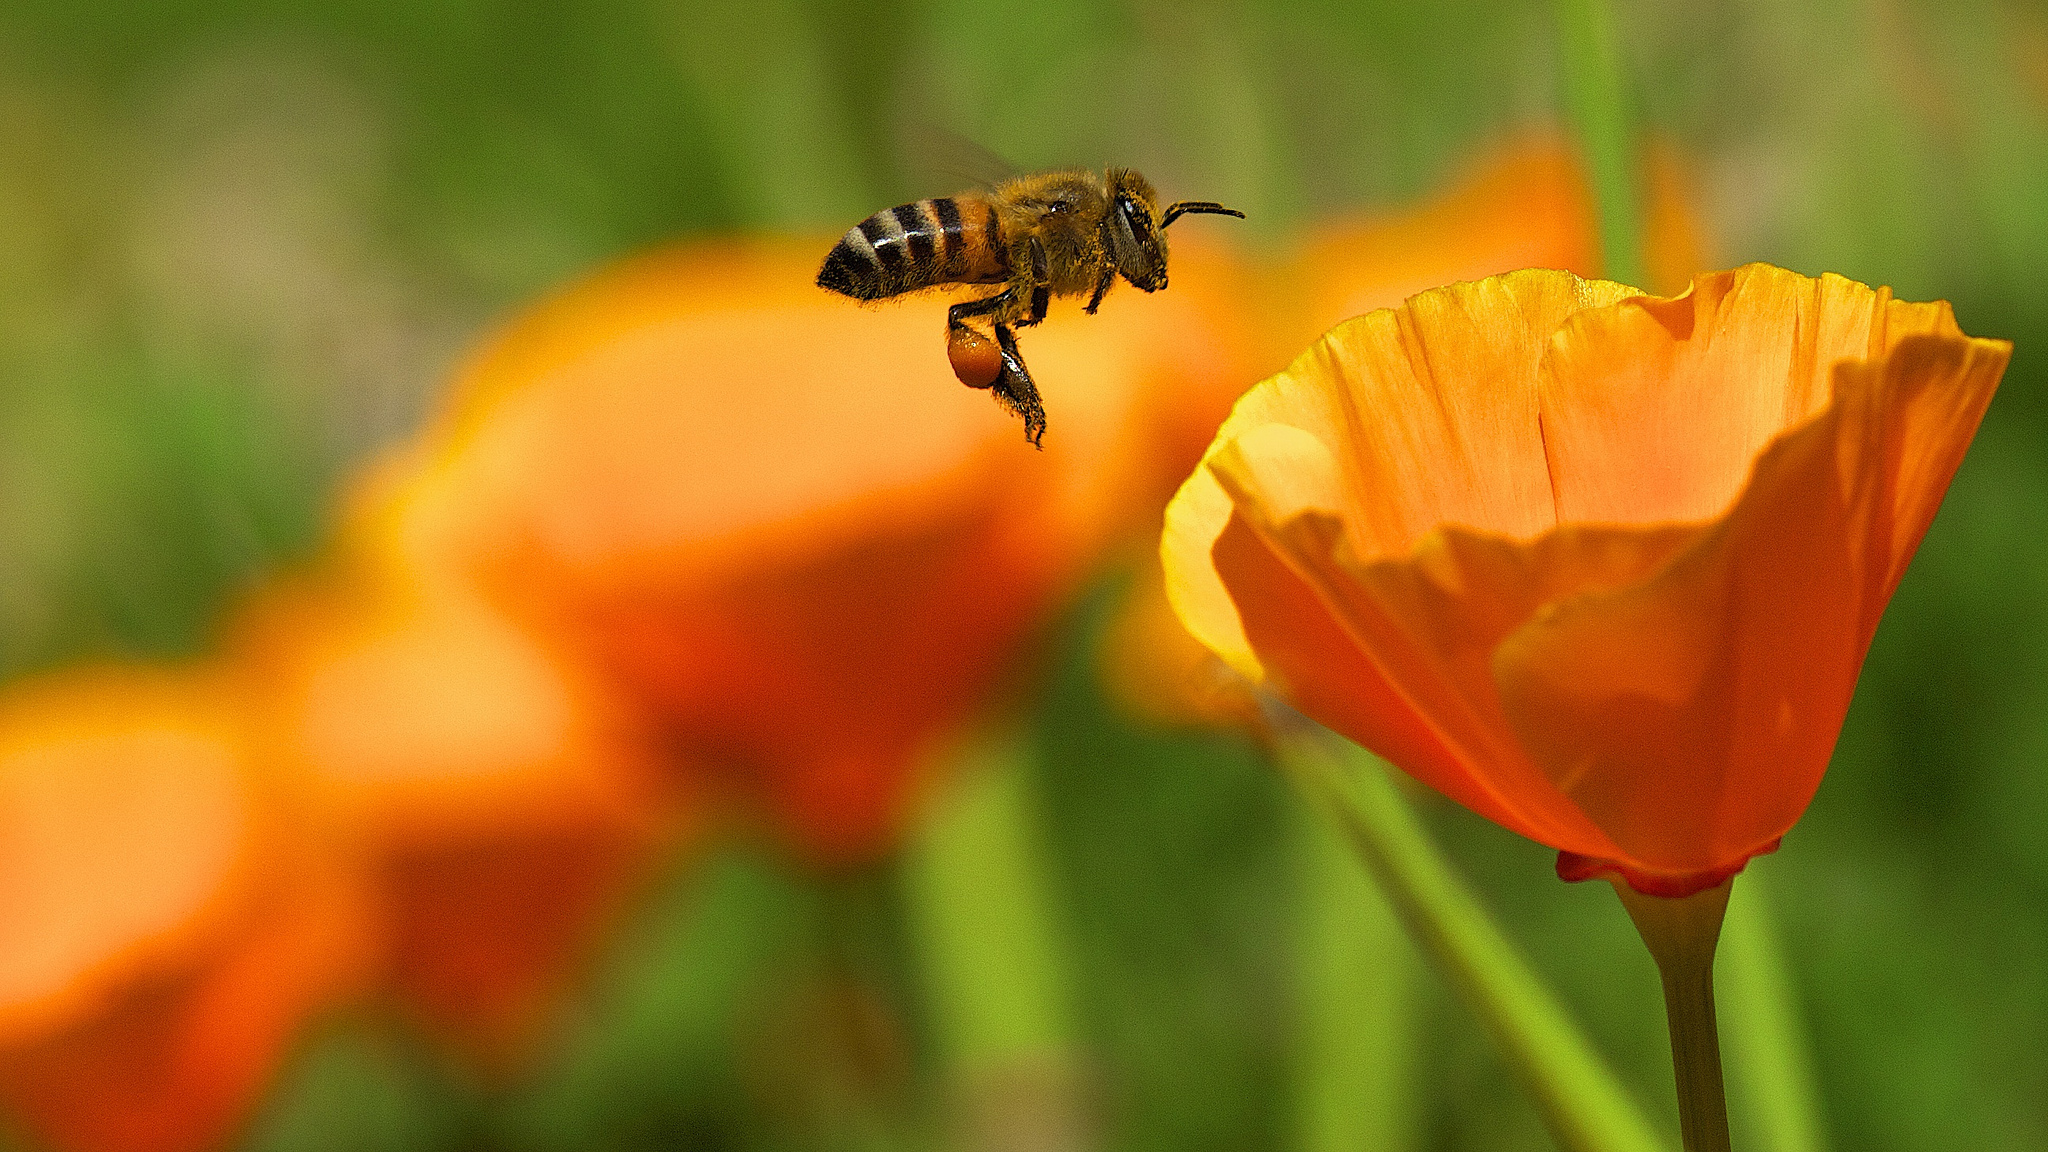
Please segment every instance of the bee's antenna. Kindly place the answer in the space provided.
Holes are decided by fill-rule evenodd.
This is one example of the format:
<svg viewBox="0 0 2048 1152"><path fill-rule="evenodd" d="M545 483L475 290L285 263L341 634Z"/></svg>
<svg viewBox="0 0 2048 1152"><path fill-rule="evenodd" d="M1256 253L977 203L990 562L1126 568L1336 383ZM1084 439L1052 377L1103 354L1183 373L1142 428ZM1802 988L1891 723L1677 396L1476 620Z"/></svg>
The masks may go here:
<svg viewBox="0 0 2048 1152"><path fill-rule="evenodd" d="M1225 207L1216 202L1206 201L1184 201L1172 204L1165 209L1160 225L1162 229L1184 214L1212 214L1229 216L1241 219L1246 218L1243 212Z"/></svg>

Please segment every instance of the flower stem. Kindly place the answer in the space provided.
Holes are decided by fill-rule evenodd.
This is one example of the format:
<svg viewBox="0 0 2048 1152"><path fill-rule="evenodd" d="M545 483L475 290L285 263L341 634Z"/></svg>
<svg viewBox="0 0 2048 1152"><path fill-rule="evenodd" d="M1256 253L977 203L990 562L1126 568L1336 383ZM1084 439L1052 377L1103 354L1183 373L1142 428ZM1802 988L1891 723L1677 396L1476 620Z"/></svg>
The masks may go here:
<svg viewBox="0 0 2048 1152"><path fill-rule="evenodd" d="M1731 1124L1766 1152L1824 1152L1828 1149L1808 1043L1800 1019L1797 1000L1770 909L1770 864L1758 859L1743 872L1744 892L1731 900L1717 954L1722 996L1720 1006L1731 1062Z"/></svg>
<svg viewBox="0 0 2048 1152"><path fill-rule="evenodd" d="M1297 1048L1295 1152L1399 1152L1416 1147L1420 1126L1416 1108L1418 1016L1416 1000L1421 972L1417 957L1388 901L1326 818L1298 802L1294 819L1298 913L1295 955Z"/></svg>
<svg viewBox="0 0 2048 1152"><path fill-rule="evenodd" d="M905 852L905 895L938 1047L954 1092L960 1130L954 1145L967 1149L1020 1146L1068 1150L1092 1144L1080 1097L1079 1030L1070 1002L1072 956L1044 861L1031 751L1018 732L1000 729L968 741L952 757L947 781Z"/></svg>
<svg viewBox="0 0 2048 1152"><path fill-rule="evenodd" d="M1680 1114L1684 1152L1730 1152L1730 1137L1714 1003L1713 962L1733 878L1716 887L1676 899L1641 894L1617 878L1613 884L1660 970L1667 1009Z"/></svg>
<svg viewBox="0 0 2048 1152"><path fill-rule="evenodd" d="M1281 765L1324 808L1372 874L1410 936L1489 1031L1520 1085L1532 1098L1559 1147L1569 1152L1657 1152L1664 1147L1629 1095L1436 848L1377 759L1296 718L1289 724L1276 723L1276 742Z"/></svg>
<svg viewBox="0 0 2048 1152"><path fill-rule="evenodd" d="M1640 211L1635 180L1637 172L1617 35L1609 0L1555 0L1567 110L1585 157L1597 205L1604 277L1639 288L1644 285L1647 271L1642 249Z"/></svg>

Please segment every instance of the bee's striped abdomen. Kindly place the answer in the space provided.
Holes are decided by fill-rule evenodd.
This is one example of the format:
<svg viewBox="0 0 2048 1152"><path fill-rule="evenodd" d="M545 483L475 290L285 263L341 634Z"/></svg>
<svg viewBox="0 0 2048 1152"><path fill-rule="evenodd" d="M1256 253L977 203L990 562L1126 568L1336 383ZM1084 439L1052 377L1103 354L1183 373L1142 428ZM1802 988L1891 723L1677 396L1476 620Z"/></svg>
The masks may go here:
<svg viewBox="0 0 2048 1152"><path fill-rule="evenodd" d="M946 283L994 283L1006 278L1007 270L993 207L983 196L971 195L923 200L878 212L847 232L829 254L816 281L822 287L863 300L873 300Z"/></svg>

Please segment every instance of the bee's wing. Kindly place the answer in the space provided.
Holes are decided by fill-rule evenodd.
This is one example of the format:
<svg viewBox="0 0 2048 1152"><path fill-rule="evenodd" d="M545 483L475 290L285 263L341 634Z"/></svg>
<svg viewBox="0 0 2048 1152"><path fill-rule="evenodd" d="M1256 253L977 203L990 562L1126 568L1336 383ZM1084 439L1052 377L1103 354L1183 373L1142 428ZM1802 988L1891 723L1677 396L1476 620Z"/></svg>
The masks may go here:
<svg viewBox="0 0 2048 1152"><path fill-rule="evenodd" d="M1017 166L977 141L950 129L933 124L912 124L902 135L904 168L913 185L938 189L942 187L955 190L971 187L990 190L1022 173Z"/></svg>

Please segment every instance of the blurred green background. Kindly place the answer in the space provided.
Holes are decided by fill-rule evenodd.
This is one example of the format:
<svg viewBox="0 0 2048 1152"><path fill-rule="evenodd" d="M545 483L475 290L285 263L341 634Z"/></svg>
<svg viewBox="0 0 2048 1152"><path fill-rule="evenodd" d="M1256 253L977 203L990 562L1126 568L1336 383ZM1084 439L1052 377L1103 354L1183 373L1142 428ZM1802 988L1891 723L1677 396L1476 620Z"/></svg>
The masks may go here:
<svg viewBox="0 0 2048 1152"><path fill-rule="evenodd" d="M13 0L0 9L0 678L95 654L172 654L198 650L226 598L318 543L329 496L350 466L415 426L461 349L517 304L609 258L674 237L751 228L835 233L876 207L952 189L928 142L964 136L1022 165L1131 163L1172 195L1212 197L1249 210L1254 247L1280 253L1302 223L1340 210L1396 209L1453 181L1492 141L1556 124L1560 87L1548 7L1482 0L1435 3L756 0L752 5L283 0L100 4ZM2048 1148L2048 360L2048 8L2027 0L1726 0L1617 7L1640 122L1680 149L1716 267L1759 258L1953 300L1965 330L2018 345L2001 393L1881 631L1833 766L1808 817L1751 878L1770 890L1834 1148L1920 1151ZM679 871L621 939L561 1043L529 1082L485 1087L373 1018L332 1022L304 1046L246 1136L254 1150L926 1148L938 1110L896 867L821 879L740 844ZM1027 730L1056 910L1074 941L1073 996L1103 1148L1174 1151L1296 1148L1290 887L1298 823L1280 782L1238 741L1146 730L1119 716L1094 687L1091 651L1118 578L1111 575L1059 630ZM1442 804L1428 811L1451 853L1666 1128L1675 1129L1654 970L1604 887L1559 884L1548 853ZM1407 1072L1417 1149L1544 1149L1548 1139L1467 1012L1423 976L1409 993L1421 1041Z"/></svg>

